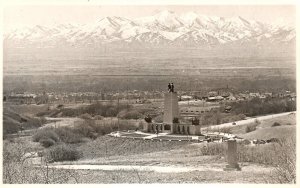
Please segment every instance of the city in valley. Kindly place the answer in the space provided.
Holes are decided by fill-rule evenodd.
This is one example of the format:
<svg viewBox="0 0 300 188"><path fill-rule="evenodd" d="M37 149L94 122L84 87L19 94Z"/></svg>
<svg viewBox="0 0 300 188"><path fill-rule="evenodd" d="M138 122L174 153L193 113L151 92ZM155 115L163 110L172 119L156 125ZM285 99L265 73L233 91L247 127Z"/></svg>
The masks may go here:
<svg viewBox="0 0 300 188"><path fill-rule="evenodd" d="M129 13L132 7L124 5L124 17L122 11L113 11L116 15L102 15L92 7L82 7L80 11L97 15L99 19L79 24L69 23L42 25L37 23L33 26L15 29L4 34L3 69L3 184L34 184L81 183L113 184L122 183L225 183L296 184L296 84L295 25L270 24L266 18L261 20L250 19L245 12L239 12L242 16L219 16L216 10L216 16L199 14L200 10L210 10L209 6L182 7L172 6L179 12L163 10L150 13L146 6L141 6L134 17ZM53 13L73 9L67 6L54 9L50 7L39 7ZM278 6L278 18L281 10L294 10L292 5L286 6ZM260 6L240 6L247 10L260 9ZM38 15L31 6L21 9ZM120 8L103 6L101 10L119 10ZM270 5L264 7L264 11L272 11L274 7ZM7 14L13 14L18 7L8 9ZM232 10L224 5L224 10Z"/></svg>

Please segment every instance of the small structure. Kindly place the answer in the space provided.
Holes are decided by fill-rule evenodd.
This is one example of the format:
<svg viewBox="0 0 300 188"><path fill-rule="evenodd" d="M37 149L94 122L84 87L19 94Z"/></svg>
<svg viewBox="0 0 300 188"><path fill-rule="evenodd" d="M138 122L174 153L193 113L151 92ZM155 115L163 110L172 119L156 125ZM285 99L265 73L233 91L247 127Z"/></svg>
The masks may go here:
<svg viewBox="0 0 300 188"><path fill-rule="evenodd" d="M232 171L237 170L237 171L241 170L241 169L238 164L237 148L237 144L236 140L232 139L229 139L227 142L228 146L227 151L227 160L228 164L224 169L224 171Z"/></svg>

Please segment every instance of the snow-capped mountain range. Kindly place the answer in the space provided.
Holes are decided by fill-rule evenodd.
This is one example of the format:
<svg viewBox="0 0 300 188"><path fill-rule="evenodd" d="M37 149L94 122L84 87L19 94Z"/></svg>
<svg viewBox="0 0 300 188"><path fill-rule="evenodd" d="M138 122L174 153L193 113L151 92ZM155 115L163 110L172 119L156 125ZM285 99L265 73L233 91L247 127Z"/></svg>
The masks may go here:
<svg viewBox="0 0 300 188"><path fill-rule="evenodd" d="M104 44L131 45L137 44L161 46L159 45L189 46L214 46L232 44L244 45L251 44L286 44L295 42L296 33L294 26L282 25L274 25L252 20L247 20L241 17L225 18L221 17L200 15L193 12L188 12L184 14L177 14L171 11L162 11L152 16L133 19L129 19L121 17L105 17L95 21L94 23L82 24L61 24L53 26L45 26L37 25L33 27L25 27L17 29L4 35L4 44L10 47L25 47L29 46L48 47L52 47L64 45L71 46L100 46Z"/></svg>

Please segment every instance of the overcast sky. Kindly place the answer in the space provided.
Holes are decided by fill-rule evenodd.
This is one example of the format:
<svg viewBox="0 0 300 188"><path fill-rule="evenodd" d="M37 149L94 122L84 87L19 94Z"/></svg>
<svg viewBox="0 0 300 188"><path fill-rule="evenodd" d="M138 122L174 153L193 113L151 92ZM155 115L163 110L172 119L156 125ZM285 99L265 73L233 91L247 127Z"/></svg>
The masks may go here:
<svg viewBox="0 0 300 188"><path fill-rule="evenodd" d="M74 6L67 5L63 6L47 6L12 6L4 8L4 31L6 32L16 27L23 25L47 25L61 23L67 23L71 22L84 24L85 23L89 23L106 16L120 16L129 18L133 18L152 15L163 10L170 10L179 14L190 11L200 14L225 17L229 17L240 16L247 19L251 19L268 23L279 22L295 24L296 10L295 6L279 5L236 5L217 5L209 6L205 5L197 6L183 6L179 5L171 6L115 6L101 6L97 5L89 6L80 5Z"/></svg>

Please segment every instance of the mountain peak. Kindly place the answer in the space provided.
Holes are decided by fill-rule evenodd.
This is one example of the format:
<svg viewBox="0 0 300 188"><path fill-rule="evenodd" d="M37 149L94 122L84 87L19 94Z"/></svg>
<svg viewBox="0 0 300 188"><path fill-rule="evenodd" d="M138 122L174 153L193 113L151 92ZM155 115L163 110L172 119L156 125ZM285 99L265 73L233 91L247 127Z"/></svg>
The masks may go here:
<svg viewBox="0 0 300 188"><path fill-rule="evenodd" d="M231 18L225 18L198 14L192 11L179 15L172 11L167 10L163 10L151 16L139 18L132 20L123 17L111 16L104 17L92 23L80 25L81 24L63 24L52 27L36 26L15 30L5 35L6 42L10 42L23 46L28 41L30 45L35 43L43 46L42 41L48 41L52 44L60 45L61 41L66 41L72 44L77 41L83 44L87 43L90 44L109 43L113 41L123 42L134 41L140 41L146 44L151 41L160 44L174 44L183 45L186 43L198 45L211 44L221 44L239 42L244 44L243 41L259 41L254 37L261 36L268 36L269 42L275 41L279 42L284 41L293 41L295 37L294 27L273 26L255 21L246 19L239 16Z"/></svg>

